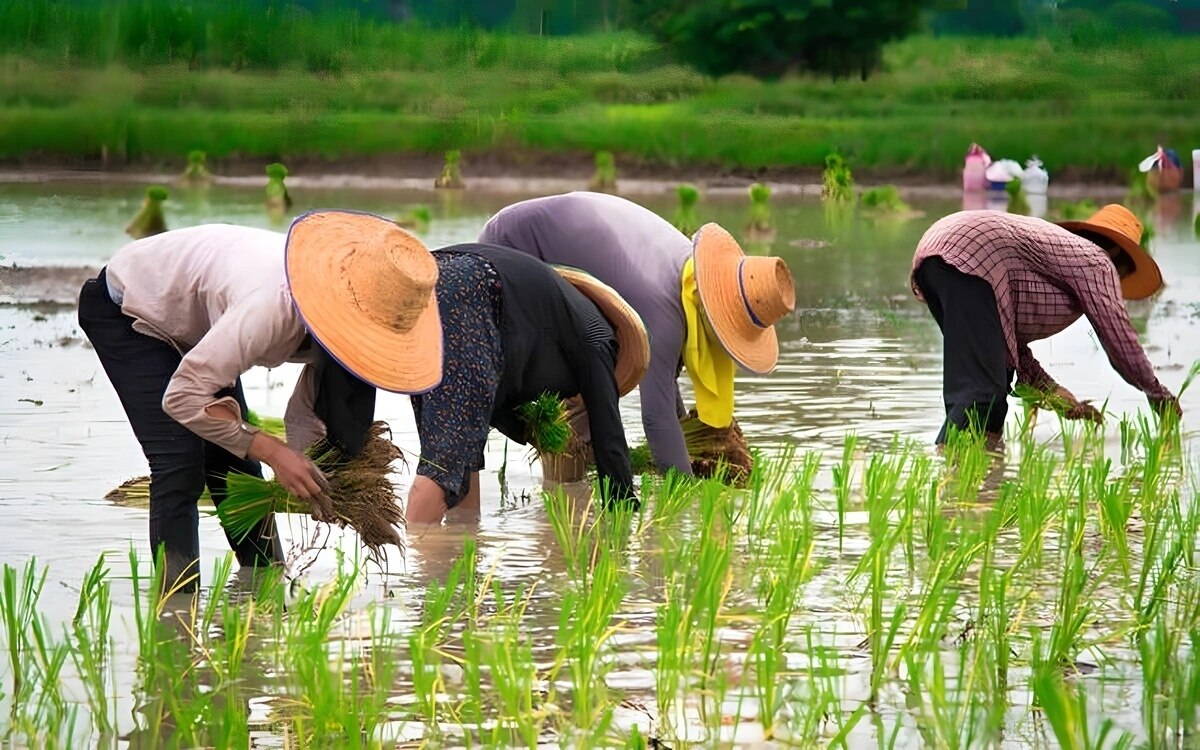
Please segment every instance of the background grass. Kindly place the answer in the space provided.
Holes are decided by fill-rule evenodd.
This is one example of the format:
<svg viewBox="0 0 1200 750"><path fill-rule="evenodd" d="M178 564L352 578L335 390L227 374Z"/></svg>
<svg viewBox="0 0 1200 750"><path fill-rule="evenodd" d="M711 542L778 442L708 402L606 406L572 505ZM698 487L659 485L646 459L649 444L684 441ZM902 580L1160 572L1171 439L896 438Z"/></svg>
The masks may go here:
<svg viewBox="0 0 1200 750"><path fill-rule="evenodd" d="M156 52L158 42L86 42L67 18L58 32L20 35L12 11L0 12L0 158L25 161L87 159L180 161L195 147L217 158L353 157L462 148L468 165L473 154L511 150L580 153L611 149L624 163L754 168L818 167L830 150L841 150L855 167L953 174L970 142L979 141L995 156L1041 156L1053 173L1068 167L1120 178L1159 142L1185 151L1200 141L1193 96L1200 88L1200 39L1174 37L1090 47L1045 39L913 38L887 48L884 71L865 82L796 75L771 84L736 75L714 80L671 62L650 41L630 33L602 33L570 37L536 37L466 30L432 30L400 25L331 24L327 41L342 50L336 64L322 67L298 51L308 31L301 23L285 38L293 52L240 57L224 52Z"/></svg>

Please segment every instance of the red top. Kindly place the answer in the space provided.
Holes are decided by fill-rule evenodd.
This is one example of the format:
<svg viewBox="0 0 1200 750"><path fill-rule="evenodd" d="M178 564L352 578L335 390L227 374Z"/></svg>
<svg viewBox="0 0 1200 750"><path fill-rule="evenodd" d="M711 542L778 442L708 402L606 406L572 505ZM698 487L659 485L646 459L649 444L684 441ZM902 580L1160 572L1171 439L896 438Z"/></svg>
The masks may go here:
<svg viewBox="0 0 1200 750"><path fill-rule="evenodd" d="M1061 331L1086 314L1114 368L1125 380L1155 399L1173 395L1159 382L1139 342L1121 295L1119 275L1106 250L1048 221L996 211L962 211L938 220L923 236L913 258L913 272L928 257L938 257L961 272L984 279L993 287L1008 349L1008 366L1017 372L1017 381L1051 389L1058 386L1031 354L1028 344ZM914 279L909 280L915 295L925 301Z"/></svg>

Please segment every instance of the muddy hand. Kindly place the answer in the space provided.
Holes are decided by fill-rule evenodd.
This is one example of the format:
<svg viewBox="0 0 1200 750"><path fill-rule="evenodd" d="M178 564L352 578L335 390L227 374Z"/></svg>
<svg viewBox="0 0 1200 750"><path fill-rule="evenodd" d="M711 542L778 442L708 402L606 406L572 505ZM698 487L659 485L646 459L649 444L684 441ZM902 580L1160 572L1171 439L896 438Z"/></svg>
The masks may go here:
<svg viewBox="0 0 1200 750"><path fill-rule="evenodd" d="M1182 410L1177 398L1172 396L1161 398L1150 398L1148 399L1152 409L1161 419L1167 414L1173 412L1176 420L1182 419Z"/></svg>
<svg viewBox="0 0 1200 750"><path fill-rule="evenodd" d="M1103 413L1087 401L1081 402L1077 401L1063 414L1067 419L1074 420L1085 419L1099 424L1103 422Z"/></svg>
<svg viewBox="0 0 1200 750"><path fill-rule="evenodd" d="M311 512L311 518L315 521L327 523L335 523L338 519L333 507L332 501L327 492L322 491L308 498Z"/></svg>

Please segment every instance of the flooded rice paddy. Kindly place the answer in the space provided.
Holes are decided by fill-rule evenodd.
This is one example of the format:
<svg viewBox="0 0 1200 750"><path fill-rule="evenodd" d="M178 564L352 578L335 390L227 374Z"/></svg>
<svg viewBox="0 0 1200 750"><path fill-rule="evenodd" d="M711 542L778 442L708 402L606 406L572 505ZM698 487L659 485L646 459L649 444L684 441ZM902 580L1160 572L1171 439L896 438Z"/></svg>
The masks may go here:
<svg viewBox="0 0 1200 750"><path fill-rule="evenodd" d="M744 247L785 258L797 282L797 312L780 323L781 363L773 375L739 377L737 416L751 444L774 457L748 492L646 485L642 515L626 519L587 513L587 487L566 487L558 500L543 502L539 472L524 448L492 435L480 517L409 535L407 550L352 574L354 542L293 515L281 524L293 552L283 593L246 595L263 584L218 569L228 547L214 517L201 516L206 593L197 616L144 613L146 508L104 500L109 489L147 469L113 390L77 327L72 303L79 284L126 241L122 231L141 199L138 185L59 182L0 184L0 262L20 267L0 278L0 562L19 568L32 558L49 571L37 605L51 633L79 632L81 581L104 554L111 586L111 646L99 671L66 656L58 683L64 716L75 709L76 735L61 745L335 747L382 744L636 746L648 736L664 746L1051 747L1060 741L1056 717L1089 748L1105 717L1152 747L1190 747L1196 736L1167 734L1164 727L1196 727L1200 680L1187 631L1200 626L1197 594L1191 453L1200 395L1185 393L1182 445L1168 451L1138 392L1113 373L1086 320L1032 350L1050 373L1079 396L1108 406L1105 432L1062 431L1053 416L1041 413L1024 438L1012 433L1006 462L989 462L968 448L952 471L928 447L941 421L940 338L929 314L909 293L906 274L915 243L932 220L963 207L961 199L913 199L923 217L903 220L832 216L815 200L790 195L773 202L776 238ZM396 217L427 204L435 218L423 236L430 248L474 239L490 213L527 195L293 187L297 204L288 216L268 216L260 188L218 185L202 191L174 190L166 206L168 227L223 221L285 229L290 216L317 207L354 208ZM1161 381L1177 391L1200 354L1200 247L1192 227L1198 204L1186 193L1144 211L1167 285L1157 297L1129 308ZM45 674L31 648L13 650L10 628L0 686L9 729L66 721L25 706L13 673ZM280 416L298 370L286 367L244 378L251 409ZM407 398L382 393L378 409L402 449L415 455L420 449ZM739 233L750 208L742 196L702 199L698 215ZM641 441L636 392L621 403L631 444ZM670 218L674 197L665 193L635 198ZM172 639L146 629L157 620L175 622ZM1179 655L1157 673L1147 667L1163 651ZM137 595L130 549L142 557ZM1022 410L1014 400L1008 426L1015 432ZM287 600L287 616L269 604Z"/></svg>

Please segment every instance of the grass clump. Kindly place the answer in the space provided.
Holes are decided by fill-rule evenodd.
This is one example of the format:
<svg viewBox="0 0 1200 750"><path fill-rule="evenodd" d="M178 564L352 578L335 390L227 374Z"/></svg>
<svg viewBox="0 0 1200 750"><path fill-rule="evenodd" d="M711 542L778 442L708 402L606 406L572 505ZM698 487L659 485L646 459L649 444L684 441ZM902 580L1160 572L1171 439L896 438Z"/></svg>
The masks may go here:
<svg viewBox="0 0 1200 750"><path fill-rule="evenodd" d="M518 406L518 415L526 426L530 444L540 453L555 455L563 453L571 441L573 431L569 422L567 406L561 398L551 393L543 393L537 398Z"/></svg>
<svg viewBox="0 0 1200 750"><path fill-rule="evenodd" d="M593 191L613 194L617 193L617 173L614 156L611 151L598 151L594 157L595 170L588 188Z"/></svg>
<svg viewBox="0 0 1200 750"><path fill-rule="evenodd" d="M826 155L823 177L822 197L828 201L843 203L850 203L854 198L852 173L844 158L837 152Z"/></svg>
<svg viewBox="0 0 1200 750"><path fill-rule="evenodd" d="M255 529L269 514L279 512L310 513L322 520L353 528L368 548L377 553L387 544L401 547L401 540L396 528L405 522L389 475L392 462L403 455L390 439L390 430L384 422L375 422L361 452L349 458L324 440L309 450L308 455L329 480L330 487L326 497L310 503L291 496L278 482L242 474L229 474L227 482L227 497L216 510L224 528L235 538L241 538Z"/></svg>
<svg viewBox="0 0 1200 750"><path fill-rule="evenodd" d="M461 153L459 149L445 151L444 158L444 163L441 174L435 181L435 188L444 189L462 189L466 187L460 171Z"/></svg>
<svg viewBox="0 0 1200 750"><path fill-rule="evenodd" d="M193 185L200 185L209 183L212 179L212 175L207 168L206 163L207 156L205 152L201 150L193 150L188 153L188 163L180 179L185 183Z"/></svg>
<svg viewBox="0 0 1200 750"><path fill-rule="evenodd" d="M674 226L689 237L699 229L700 225L696 209L700 194L699 190L692 184L685 183L678 186L676 191L679 203L673 222Z"/></svg>
<svg viewBox="0 0 1200 750"><path fill-rule="evenodd" d="M135 239L140 239L161 233L166 232L167 228L163 211L163 204L168 197L168 191L162 186L150 186L147 190L139 211L127 226L124 232Z"/></svg>
<svg viewBox="0 0 1200 750"><path fill-rule="evenodd" d="M266 187L267 205L270 210L285 210L291 208L293 201L284 182L289 172L283 164L277 162L268 165L265 170L268 177L268 183Z"/></svg>

